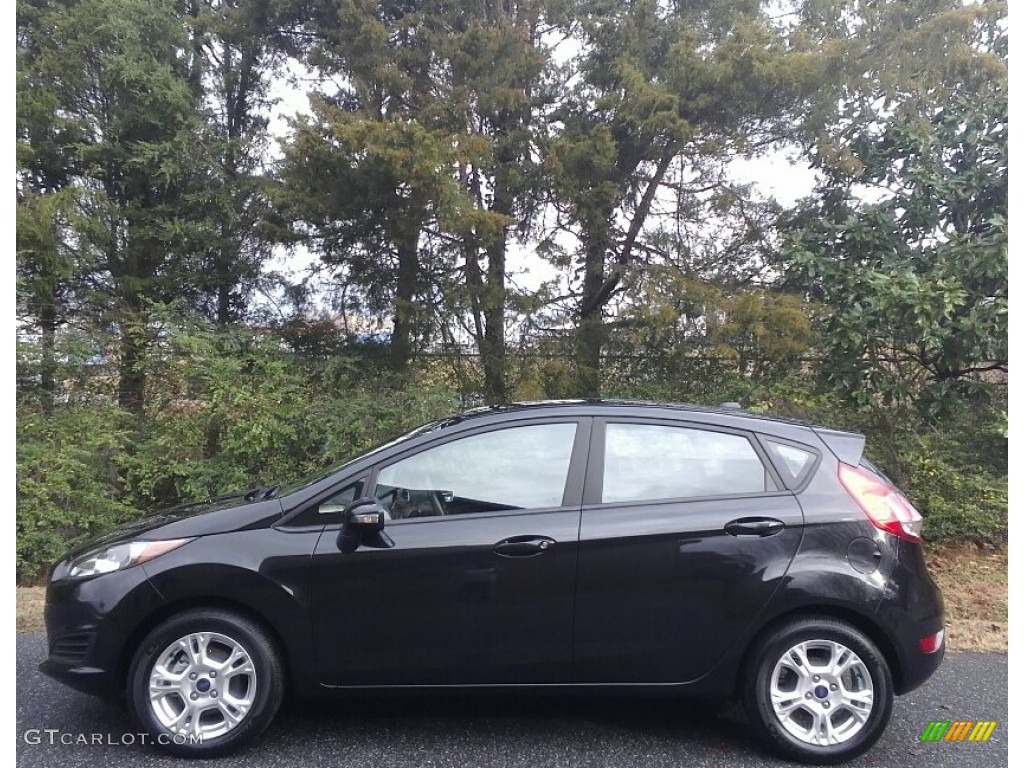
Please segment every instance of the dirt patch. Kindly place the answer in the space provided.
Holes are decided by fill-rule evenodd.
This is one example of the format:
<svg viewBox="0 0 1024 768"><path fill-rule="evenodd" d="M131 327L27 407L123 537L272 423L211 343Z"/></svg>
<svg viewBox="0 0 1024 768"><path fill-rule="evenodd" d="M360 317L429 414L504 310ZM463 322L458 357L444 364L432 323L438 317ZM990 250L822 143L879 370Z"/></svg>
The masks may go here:
<svg viewBox="0 0 1024 768"><path fill-rule="evenodd" d="M985 651L1006 652L1008 637L1008 553L1006 548L980 548L972 544L944 544L930 548L927 557L930 571L942 589L947 613L948 646L951 651ZM18 587L17 592L17 632L40 632L44 630L42 617L45 591L44 587Z"/></svg>
<svg viewBox="0 0 1024 768"><path fill-rule="evenodd" d="M44 632L43 611L45 599L45 587L18 587L16 601L16 624L18 632Z"/></svg>
<svg viewBox="0 0 1024 768"><path fill-rule="evenodd" d="M929 548L927 559L930 571L942 590L947 614L948 648L952 651L964 650L1006 652L1008 647L1008 548L984 548L971 544L945 544Z"/></svg>

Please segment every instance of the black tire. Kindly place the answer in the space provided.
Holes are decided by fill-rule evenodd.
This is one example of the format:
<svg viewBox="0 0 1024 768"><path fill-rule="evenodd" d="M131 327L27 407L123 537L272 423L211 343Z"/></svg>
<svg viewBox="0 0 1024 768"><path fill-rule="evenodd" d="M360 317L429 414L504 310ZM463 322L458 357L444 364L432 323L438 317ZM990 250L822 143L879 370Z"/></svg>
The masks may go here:
<svg viewBox="0 0 1024 768"><path fill-rule="evenodd" d="M136 652L129 669L127 684L127 706L136 723L150 735L151 742L166 752L182 757L199 758L219 757L236 751L252 743L269 725L280 707L284 690L284 676L279 652L272 637L257 623L239 613L217 608L201 608L188 610L169 618L149 633ZM255 693L251 707L239 723L225 733L204 740L200 743L191 743L178 737L160 722L150 705L149 684L151 674L159 654L178 639L197 632L219 633L242 645L252 661L255 672Z"/></svg>
<svg viewBox="0 0 1024 768"><path fill-rule="evenodd" d="M891 717L893 700L893 684L890 669L883 655L866 635L848 623L828 617L802 617L788 622L769 631L758 643L750 655L742 683L743 704L752 725L762 738L780 755L790 760L817 765L833 765L852 759L869 749L883 733ZM770 694L771 679L777 663L790 649L803 642L815 640L839 642L859 656L871 679L874 698L871 711L862 727L846 741L828 746L813 744L801 740L788 731L774 711ZM807 718L810 710L800 707L799 717ZM848 712L840 714L836 709L831 717L841 718L850 716ZM818 701L812 698L811 703L818 705Z"/></svg>

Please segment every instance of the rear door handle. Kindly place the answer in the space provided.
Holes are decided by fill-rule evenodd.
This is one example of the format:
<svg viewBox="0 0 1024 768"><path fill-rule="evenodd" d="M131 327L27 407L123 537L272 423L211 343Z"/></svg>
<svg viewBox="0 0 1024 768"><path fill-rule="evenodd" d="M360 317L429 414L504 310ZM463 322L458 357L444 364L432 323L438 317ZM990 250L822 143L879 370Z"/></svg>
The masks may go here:
<svg viewBox="0 0 1024 768"><path fill-rule="evenodd" d="M556 543L554 539L542 536L532 536L527 535L507 538L495 544L493 550L497 555L505 557L531 557L541 554L549 549Z"/></svg>
<svg viewBox="0 0 1024 768"><path fill-rule="evenodd" d="M780 533L786 526L782 521L773 518L761 517L746 517L731 521L724 526L724 530L731 535L749 537L766 537Z"/></svg>

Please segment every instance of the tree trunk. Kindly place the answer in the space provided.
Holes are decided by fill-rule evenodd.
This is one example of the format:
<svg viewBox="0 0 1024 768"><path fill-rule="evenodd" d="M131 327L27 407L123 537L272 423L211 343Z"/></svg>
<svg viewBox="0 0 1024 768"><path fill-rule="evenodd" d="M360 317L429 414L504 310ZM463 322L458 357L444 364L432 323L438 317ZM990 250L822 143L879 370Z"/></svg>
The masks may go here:
<svg viewBox="0 0 1024 768"><path fill-rule="evenodd" d="M47 295L43 300L40 307L39 318L41 334L41 353L40 376L41 403L44 414L48 417L53 413L56 390L56 363L55 344L57 321L57 298L53 295Z"/></svg>
<svg viewBox="0 0 1024 768"><path fill-rule="evenodd" d="M580 396L585 397L601 397L601 356L607 333L603 318L603 310L620 285L624 267L630 263L633 250L657 192L675 156L676 148L671 142L664 149L658 164L637 206L622 244L615 251L612 236L612 222L616 206L612 204L582 205L580 211L585 240L584 247L584 278L580 309L576 355ZM614 254L610 275L605 278L608 256ZM635 168L636 163L631 160L626 166Z"/></svg>
<svg viewBox="0 0 1024 768"><path fill-rule="evenodd" d="M231 295L232 280L228 263L228 257L222 254L218 265L217 286L217 304L216 315L218 324L224 326L230 324L233 318Z"/></svg>
<svg viewBox="0 0 1024 768"><path fill-rule="evenodd" d="M118 389L118 404L121 409L136 416L140 416L143 411L146 374L144 365L147 346L146 329L140 314L132 313L123 323L121 331Z"/></svg>
<svg viewBox="0 0 1024 768"><path fill-rule="evenodd" d="M392 368L398 374L403 375L407 372L412 354L412 341L416 317L415 297L419 268L418 248L420 235L419 222L409 225L407 233L403 236L398 244L398 268L392 338L390 351Z"/></svg>
<svg viewBox="0 0 1024 768"><path fill-rule="evenodd" d="M486 249L488 260L486 273L487 279L483 299L484 331L483 342L480 346L481 361L484 374L484 396L488 404L500 404L508 401L508 395L505 368L506 346L505 342L506 278L506 260L507 238L505 227L501 227L500 231L490 240ZM495 173L492 211L511 218L512 198L507 179L507 163L515 162L513 158L499 156L499 165Z"/></svg>
<svg viewBox="0 0 1024 768"><path fill-rule="evenodd" d="M484 337L480 350L484 376L484 395L488 404L498 404L506 402L508 397L505 376L505 348L504 325L506 301L505 292L505 242L488 249L488 278L485 290L484 313Z"/></svg>
<svg viewBox="0 0 1024 768"><path fill-rule="evenodd" d="M576 352L578 393L581 397L596 398L601 396L601 357L606 334L602 312L608 297L604 295L606 282L605 275L607 257L610 245L610 211L607 216L591 223L587 228L584 256L584 273L577 334Z"/></svg>

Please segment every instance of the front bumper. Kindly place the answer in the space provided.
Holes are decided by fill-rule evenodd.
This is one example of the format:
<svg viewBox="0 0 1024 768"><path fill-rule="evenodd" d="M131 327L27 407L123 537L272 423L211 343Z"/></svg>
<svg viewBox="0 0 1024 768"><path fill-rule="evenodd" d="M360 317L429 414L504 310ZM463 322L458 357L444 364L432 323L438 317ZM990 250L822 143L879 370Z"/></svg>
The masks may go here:
<svg viewBox="0 0 1024 768"><path fill-rule="evenodd" d="M43 661L39 666L39 671L77 691L109 701L119 700L121 692L117 683L117 676L116 671L86 666L77 666L51 657Z"/></svg>
<svg viewBox="0 0 1024 768"><path fill-rule="evenodd" d="M126 655L130 642L144 620L165 603L151 583L140 565L88 579L75 581L60 580L49 582L44 613L48 640L48 658L38 666L41 672L78 691L110 700L119 698L123 692L124 678L130 656Z"/></svg>

